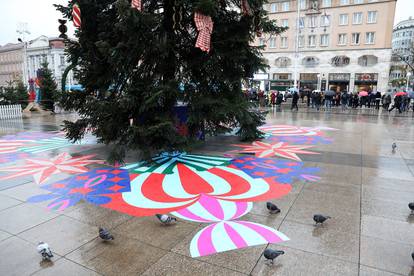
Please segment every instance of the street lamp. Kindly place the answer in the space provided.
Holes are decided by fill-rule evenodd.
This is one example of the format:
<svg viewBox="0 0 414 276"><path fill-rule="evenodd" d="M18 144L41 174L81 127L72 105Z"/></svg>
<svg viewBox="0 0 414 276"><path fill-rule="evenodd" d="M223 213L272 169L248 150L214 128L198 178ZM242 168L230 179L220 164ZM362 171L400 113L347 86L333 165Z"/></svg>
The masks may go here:
<svg viewBox="0 0 414 276"><path fill-rule="evenodd" d="M406 88L406 92L408 92L410 78L412 74L410 73L412 72L407 72L406 76L407 76Z"/></svg>

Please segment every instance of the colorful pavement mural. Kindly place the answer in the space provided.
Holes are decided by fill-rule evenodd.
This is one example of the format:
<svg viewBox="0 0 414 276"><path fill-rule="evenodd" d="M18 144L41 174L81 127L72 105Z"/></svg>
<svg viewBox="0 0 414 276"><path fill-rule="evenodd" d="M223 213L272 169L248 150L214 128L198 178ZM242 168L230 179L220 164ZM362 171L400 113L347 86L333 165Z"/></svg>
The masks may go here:
<svg viewBox="0 0 414 276"><path fill-rule="evenodd" d="M1 168L1 179L5 180L26 175L34 175L35 183L42 184L53 174L64 172L76 175L67 179L39 186L48 193L33 196L27 200L34 203L48 201L47 208L60 211L72 206L82 200L89 203L114 210L134 216L152 216L158 213L168 213L180 219L207 224L193 238L190 245L191 257L198 257L262 244L283 242L289 240L284 234L267 226L252 222L239 220L252 210L254 202L273 200L287 195L297 181L315 182L319 180L319 168L307 167L300 159L299 154L317 154L308 150L312 145L332 143L331 139L327 138L325 132L335 129L320 127L313 128L282 125L274 126L264 126L261 130L269 134L265 140L253 142L252 146L240 145L233 157L211 156L177 152L163 153L153 158L152 162L143 162L128 164L120 168L97 168L91 170L86 167L92 164L103 164L103 160L94 160L92 155L73 157L66 153L62 153L50 159L36 157L42 149L47 151L55 147L43 146L53 140L56 146L64 143L55 139L60 137L58 132L53 135L36 133L38 139L30 139L30 134L18 134L13 137L0 138L0 158L18 160L18 154L30 154L36 156L28 159L22 164L15 164Z"/></svg>

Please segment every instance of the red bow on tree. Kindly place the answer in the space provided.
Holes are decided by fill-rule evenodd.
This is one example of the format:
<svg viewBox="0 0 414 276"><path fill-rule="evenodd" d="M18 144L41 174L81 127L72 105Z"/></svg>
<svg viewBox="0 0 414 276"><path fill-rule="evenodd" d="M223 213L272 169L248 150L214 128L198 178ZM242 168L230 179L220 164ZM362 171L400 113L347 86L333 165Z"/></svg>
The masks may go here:
<svg viewBox="0 0 414 276"><path fill-rule="evenodd" d="M195 12L194 16L194 20L198 31L199 31L198 37L195 46L203 51L209 52L210 51L211 39L211 35L213 30L213 26L214 24L210 16L207 16L202 14L198 12Z"/></svg>
<svg viewBox="0 0 414 276"><path fill-rule="evenodd" d="M248 16L252 15L252 12L249 4L247 0L241 0L241 9L243 14L246 15L250 15Z"/></svg>
<svg viewBox="0 0 414 276"><path fill-rule="evenodd" d="M132 0L131 5L131 7L137 9L139 11L143 10L142 9L141 0Z"/></svg>

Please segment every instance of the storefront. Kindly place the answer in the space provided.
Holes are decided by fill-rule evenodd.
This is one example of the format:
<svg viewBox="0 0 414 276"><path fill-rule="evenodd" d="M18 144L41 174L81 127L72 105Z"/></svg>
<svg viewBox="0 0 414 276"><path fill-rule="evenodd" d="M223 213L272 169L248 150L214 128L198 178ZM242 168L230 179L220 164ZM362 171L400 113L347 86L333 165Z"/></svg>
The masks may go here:
<svg viewBox="0 0 414 276"><path fill-rule="evenodd" d="M348 73L330 73L329 76L328 88L331 90L338 92L347 91L349 91L350 79L350 74Z"/></svg>
<svg viewBox="0 0 414 276"><path fill-rule="evenodd" d="M292 79L292 75L288 73L276 73L278 74L273 74L273 79L274 80L270 81L270 90L281 91L285 91L294 86L294 82Z"/></svg>
<svg viewBox="0 0 414 276"><path fill-rule="evenodd" d="M371 92L369 91L374 91L377 89L378 79L378 74L374 73L356 73L355 76L355 89L354 87L355 92L366 91Z"/></svg>
<svg viewBox="0 0 414 276"><path fill-rule="evenodd" d="M300 84L299 86L301 90L308 89L309 89L312 91L318 89L318 74L316 73L301 73L300 76Z"/></svg>

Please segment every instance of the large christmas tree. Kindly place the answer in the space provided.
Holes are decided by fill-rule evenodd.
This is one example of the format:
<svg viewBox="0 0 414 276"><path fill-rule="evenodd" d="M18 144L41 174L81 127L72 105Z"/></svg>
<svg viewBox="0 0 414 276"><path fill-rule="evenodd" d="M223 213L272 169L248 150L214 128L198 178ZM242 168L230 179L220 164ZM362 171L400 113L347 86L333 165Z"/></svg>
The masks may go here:
<svg viewBox="0 0 414 276"><path fill-rule="evenodd" d="M64 122L70 139L80 139L86 130L92 129L101 142L116 145L114 156L120 158L128 148L140 150L148 155L154 151L165 150L182 150L202 131L210 135L239 127L238 133L243 140L258 138L261 134L256 128L264 122L263 115L251 107L241 91L241 80L266 67L259 48L252 45L256 35L267 37L280 33L284 30L268 19L263 8L264 0L163 0L132 1L138 8L131 8L131 0L70 0L68 6L56 6L65 17L72 20L72 8L76 3L81 11L81 25L76 32L77 41L67 41L70 62L77 64L75 74L86 91L67 93L63 101L64 108L77 110L82 118L74 122ZM188 135L182 135L177 124L176 104L181 101L188 106ZM208 38L211 32L211 47L195 47L198 35ZM195 23L195 14L202 17L203 21ZM209 29L199 31L204 24Z"/></svg>

